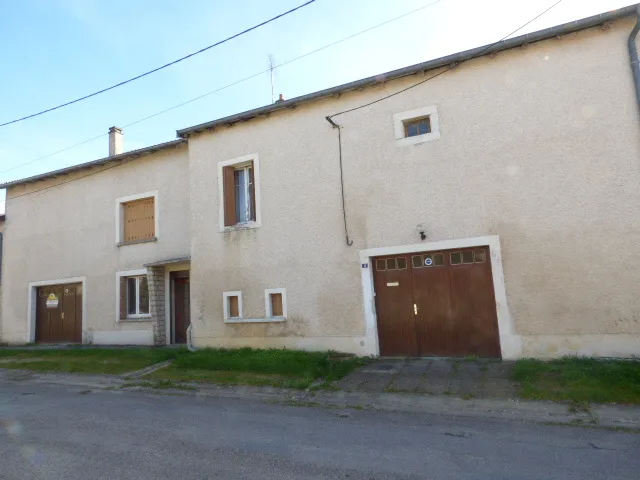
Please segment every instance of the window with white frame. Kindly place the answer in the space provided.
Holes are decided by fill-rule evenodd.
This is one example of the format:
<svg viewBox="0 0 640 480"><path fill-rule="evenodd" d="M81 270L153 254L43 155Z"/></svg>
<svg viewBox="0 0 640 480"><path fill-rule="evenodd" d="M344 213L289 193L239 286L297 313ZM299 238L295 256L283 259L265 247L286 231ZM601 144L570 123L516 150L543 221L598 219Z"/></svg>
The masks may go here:
<svg viewBox="0 0 640 480"><path fill-rule="evenodd" d="M238 291L232 291L228 292L223 292L223 312L224 320L241 320L243 317L242 292Z"/></svg>
<svg viewBox="0 0 640 480"><path fill-rule="evenodd" d="M126 313L128 318L132 318L142 316L149 315L149 291L147 277L148 276L145 275L139 276L126 277Z"/></svg>
<svg viewBox="0 0 640 480"><path fill-rule="evenodd" d="M135 270L116 273L117 280L116 286L117 298L117 320L120 321L142 319L148 319L151 317L150 312L150 295L146 269Z"/></svg>
<svg viewBox="0 0 640 480"><path fill-rule="evenodd" d="M285 319L287 316L287 312L286 289L284 288L265 289L265 308L267 319Z"/></svg>
<svg viewBox="0 0 640 480"><path fill-rule="evenodd" d="M440 138L439 119L437 109L435 105L429 106L405 112L398 113L393 115L394 129L395 139L398 146L412 145L424 142L435 140Z"/></svg>
<svg viewBox="0 0 640 480"><path fill-rule="evenodd" d="M254 177L254 171L253 162L241 166L227 167L225 168L233 168L234 178L234 205L235 215L233 218L225 219L225 224L243 224L251 221L255 221L255 200Z"/></svg>
<svg viewBox="0 0 640 480"><path fill-rule="evenodd" d="M254 228L260 226L260 201L259 178L259 162L257 153L246 156L218 163L220 212L220 227L221 231L231 228L241 227L246 228Z"/></svg>

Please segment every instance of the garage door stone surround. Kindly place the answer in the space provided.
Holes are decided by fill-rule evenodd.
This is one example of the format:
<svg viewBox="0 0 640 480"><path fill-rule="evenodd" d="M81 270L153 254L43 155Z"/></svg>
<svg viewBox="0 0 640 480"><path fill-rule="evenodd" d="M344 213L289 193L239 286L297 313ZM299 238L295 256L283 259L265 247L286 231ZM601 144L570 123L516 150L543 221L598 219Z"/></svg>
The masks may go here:
<svg viewBox="0 0 640 480"><path fill-rule="evenodd" d="M403 245L365 249L360 251L360 257L366 329L366 348L371 354L376 356L380 355L379 342L375 306L374 270L373 265L375 257L413 253L467 248L471 247L488 246L494 287L501 355L503 359L516 359L520 357L522 349L522 342L520 336L514 333L512 318L510 314L507 302L499 235L421 243L409 245Z"/></svg>

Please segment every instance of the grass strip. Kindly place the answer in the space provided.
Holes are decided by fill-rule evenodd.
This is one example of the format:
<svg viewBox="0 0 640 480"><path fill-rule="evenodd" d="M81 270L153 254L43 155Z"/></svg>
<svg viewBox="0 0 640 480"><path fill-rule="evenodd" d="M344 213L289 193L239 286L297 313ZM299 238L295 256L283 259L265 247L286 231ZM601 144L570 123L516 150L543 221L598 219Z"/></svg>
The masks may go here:
<svg viewBox="0 0 640 480"><path fill-rule="evenodd" d="M613 403L628 404L640 404L640 362L631 360L608 360L579 357L567 357L550 361L543 361L532 359L517 360L514 371L514 379L520 383L520 394L522 398L536 400L556 400L578 402Z"/></svg>

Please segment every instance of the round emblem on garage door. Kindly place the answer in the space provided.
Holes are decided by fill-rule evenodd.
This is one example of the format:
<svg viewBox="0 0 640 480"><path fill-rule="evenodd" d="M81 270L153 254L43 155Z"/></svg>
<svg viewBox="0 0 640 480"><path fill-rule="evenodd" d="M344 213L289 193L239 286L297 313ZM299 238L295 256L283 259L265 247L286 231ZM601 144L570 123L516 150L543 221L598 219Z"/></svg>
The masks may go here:
<svg viewBox="0 0 640 480"><path fill-rule="evenodd" d="M433 262L432 258L428 257L425 260L425 264L426 266L430 266L434 263Z"/></svg>

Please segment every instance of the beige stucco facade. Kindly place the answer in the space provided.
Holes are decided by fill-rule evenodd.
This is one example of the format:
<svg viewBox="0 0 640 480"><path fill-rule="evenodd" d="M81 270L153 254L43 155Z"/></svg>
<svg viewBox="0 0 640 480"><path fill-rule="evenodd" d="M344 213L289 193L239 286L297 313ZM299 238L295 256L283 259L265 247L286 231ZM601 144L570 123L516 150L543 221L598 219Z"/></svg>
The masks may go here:
<svg viewBox="0 0 640 480"><path fill-rule="evenodd" d="M28 327L34 313L29 307L32 284L62 280L58 283L84 283L83 295L85 304L83 323L83 342L88 343L140 343L153 344L152 319L118 321L116 296L117 272L139 270L147 263L189 255L189 233L188 159L186 146L182 145L119 165L111 164L94 168L89 175L84 171L8 189L4 253L4 277L11 279L3 285L2 341L10 343L22 343L34 340L34 331ZM154 242L120 246L116 243L116 203L118 198L157 191L160 230ZM26 196L31 191L39 192Z"/></svg>
<svg viewBox="0 0 640 480"><path fill-rule="evenodd" d="M195 346L242 346L329 349L376 355L378 343L369 260L378 253L490 244L503 358L550 357L568 354L627 356L640 354L640 275L634 253L640 240L640 126L626 43L634 21L622 18L612 23L471 60L432 80L374 105L333 118L342 128L345 207L351 245L347 245L344 228L337 132L324 117L379 99L439 72L431 71L324 98L247 121L188 136L188 143L31 196L23 194L69 180L67 176L8 189L3 277L12 279L3 285L2 342L28 342L28 290L31 282L86 276L86 342L95 341L96 332L123 332L114 338L124 339L130 330L153 341L151 322L116 322L116 272L139 269L147 263L190 256L192 340ZM250 156L258 165L260 225L256 228L220 228L219 163ZM116 198L157 190L160 208L158 242L117 247L114 240ZM425 108L437 112L439 136L415 145L398 140L393 116ZM266 322L265 289L286 288L287 319ZM223 317L223 293L242 292L243 322L227 323Z"/></svg>
<svg viewBox="0 0 640 480"><path fill-rule="evenodd" d="M190 137L193 302L192 319L196 345L310 346L376 353L375 329L368 332L364 309L371 300L362 289L360 252L365 249L420 244L417 225L424 224L429 242L498 235L504 277L509 345L503 345L503 356L556 356L561 354L628 355L640 353L640 297L636 294L640 276L632 253L640 240L640 145L638 114L625 42L634 22L621 20L606 28L594 28L473 60L429 82L370 107L335 117L342 130L346 210L352 247L346 245L342 221L337 136L324 117L371 101L421 81L419 75L299 106L294 109ZM262 227L223 233L218 228L217 162L259 153ZM223 291L242 291L247 317L264 317L264 289L286 287L290 319L283 323L224 324L222 317ZM403 147L394 137L393 114L436 105L440 124L440 139Z"/></svg>

